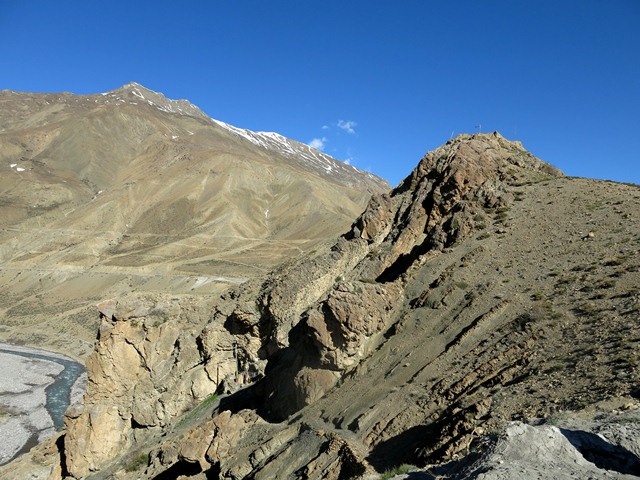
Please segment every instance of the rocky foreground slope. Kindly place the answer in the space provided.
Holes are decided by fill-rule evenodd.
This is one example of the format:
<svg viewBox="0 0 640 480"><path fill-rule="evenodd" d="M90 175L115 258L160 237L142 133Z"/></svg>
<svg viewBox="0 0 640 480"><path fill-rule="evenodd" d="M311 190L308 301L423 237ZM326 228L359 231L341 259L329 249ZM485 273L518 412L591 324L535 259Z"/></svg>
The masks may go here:
<svg viewBox="0 0 640 480"><path fill-rule="evenodd" d="M526 467L506 454L521 451L496 438L549 438L544 447L563 460L548 464L567 469L568 455L574 455L580 475L637 475L638 444L612 427L609 434L596 423L602 412L630 411L618 424L637 430L640 325L639 186L568 177L497 134L460 136L426 155L411 175L389 194L375 195L364 212L334 245L276 269L265 278L249 282L208 303L157 295L119 297L99 304L101 323L97 344L87 363L90 378L83 405L67 412L65 432L54 442L41 446L1 471L5 476L29 472L33 478L139 478L160 480L174 478L336 478L371 477L405 463L422 468L415 478L434 478L444 473L462 478L512 478ZM609 448L621 455L621 461L603 464L587 451ZM590 426L557 422L563 416L584 418ZM526 423L551 427L537 437ZM526 478L539 478L540 470L530 469ZM562 469L557 478L574 475Z"/></svg>
<svg viewBox="0 0 640 480"><path fill-rule="evenodd" d="M132 82L109 93L90 95L0 92L0 309L0 338L10 342L31 344L83 358L90 352L98 325L93 306L101 299L134 291L200 295L218 294L232 285L264 274L286 259L311 250L342 233L363 210L371 194L390 190L390 186L379 178L338 161L314 149L274 133L246 131L212 119L186 100L172 100Z"/></svg>

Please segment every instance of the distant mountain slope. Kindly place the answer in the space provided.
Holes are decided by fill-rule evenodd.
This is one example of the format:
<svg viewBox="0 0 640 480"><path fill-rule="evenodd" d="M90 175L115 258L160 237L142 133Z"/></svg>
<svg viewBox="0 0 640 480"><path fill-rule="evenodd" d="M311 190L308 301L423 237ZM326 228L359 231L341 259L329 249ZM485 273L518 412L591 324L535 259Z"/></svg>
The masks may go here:
<svg viewBox="0 0 640 480"><path fill-rule="evenodd" d="M6 327L2 338L38 344L53 341L54 347L73 351L74 338L93 339L95 324L90 306L98 299L127 291L212 292L252 277L331 238L347 229L353 217L361 212L371 194L390 188L384 180L351 167L307 146L276 134L243 130L212 119L186 100L171 100L134 82L111 92L96 95L44 94L0 91L0 193L0 322Z"/></svg>

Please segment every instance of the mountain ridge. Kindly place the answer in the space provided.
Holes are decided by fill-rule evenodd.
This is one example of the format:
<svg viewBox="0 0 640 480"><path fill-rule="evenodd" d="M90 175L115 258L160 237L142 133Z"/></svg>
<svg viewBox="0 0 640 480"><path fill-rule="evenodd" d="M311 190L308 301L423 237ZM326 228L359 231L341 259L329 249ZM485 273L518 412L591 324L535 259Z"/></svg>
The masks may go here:
<svg viewBox="0 0 640 480"><path fill-rule="evenodd" d="M51 123L52 116L60 114L59 105L66 103L70 106L82 109L100 107L122 107L126 105L142 105L154 108L164 113L187 116L217 125L235 136L248 140L256 146L285 156L291 161L297 163L303 161L316 172L324 176L329 176L341 183L350 182L355 186L363 187L366 185L358 179L363 175L367 175L370 181L377 184L377 188L390 188L387 182L368 172L361 171L307 145L287 138L275 132L256 132L236 127L222 121L211 118L199 108L187 100L173 100L166 97L162 93L151 90L135 82L131 82L113 90L99 94L75 95L67 92L61 93L30 93L7 90L0 91L0 105L9 116L0 114L0 133L6 130L6 126L10 126L14 129L22 127L15 119L20 117L20 112L7 108L7 97L26 95L41 107L48 104L44 114L37 118L38 123L25 125L28 129ZM180 135L167 135L174 141L194 134L189 130L183 130ZM23 100L22 109L26 106Z"/></svg>

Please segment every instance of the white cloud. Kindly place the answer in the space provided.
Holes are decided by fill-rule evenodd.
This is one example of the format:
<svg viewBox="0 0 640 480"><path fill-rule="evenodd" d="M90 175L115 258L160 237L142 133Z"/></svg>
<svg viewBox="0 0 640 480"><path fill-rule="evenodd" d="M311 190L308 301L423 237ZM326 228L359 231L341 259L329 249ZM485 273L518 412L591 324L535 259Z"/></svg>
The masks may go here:
<svg viewBox="0 0 640 480"><path fill-rule="evenodd" d="M347 165L353 166L355 160L356 160L353 155L350 148L347 148L347 152L346 159L343 160L343 162Z"/></svg>
<svg viewBox="0 0 640 480"><path fill-rule="evenodd" d="M324 150L327 140L326 136L321 138L314 138L307 144L311 147L321 151Z"/></svg>
<svg viewBox="0 0 640 480"><path fill-rule="evenodd" d="M330 127L328 125L324 125L320 128L323 130L328 130Z"/></svg>
<svg viewBox="0 0 640 480"><path fill-rule="evenodd" d="M345 121L343 120L339 120L337 124L338 127L343 130L350 134L355 134L355 129L353 129L357 126L357 122L350 120Z"/></svg>

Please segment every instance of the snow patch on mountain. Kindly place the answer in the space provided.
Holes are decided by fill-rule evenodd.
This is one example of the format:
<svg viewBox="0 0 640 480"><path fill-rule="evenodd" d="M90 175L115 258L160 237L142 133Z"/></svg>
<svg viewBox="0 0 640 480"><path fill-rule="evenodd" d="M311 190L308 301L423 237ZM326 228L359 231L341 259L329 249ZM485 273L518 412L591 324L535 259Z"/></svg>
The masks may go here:
<svg viewBox="0 0 640 480"><path fill-rule="evenodd" d="M337 177L358 183L362 182L362 175L383 185L385 181L370 173L362 171L348 164L337 160L308 145L287 138L275 132L256 132L246 129L242 129L211 118L196 106L186 100L170 100L161 93L146 88L134 81L115 90L101 94L105 103L114 102L118 105L127 104L137 105L138 100L142 99L150 106L164 112L195 117L213 122L234 135L247 140L257 146L273 152L279 153L296 161L306 164L321 174ZM176 140L177 136L173 136L171 140ZM190 131L188 135L194 135Z"/></svg>
<svg viewBox="0 0 640 480"><path fill-rule="evenodd" d="M246 129L242 129L220 121L211 119L218 125L228 131L251 142L256 145L263 148L280 153L286 156L300 160L326 175L337 176L353 176L358 172L367 176L371 179L379 178L367 172L363 172L352 166L335 159L308 145L287 138L275 132L256 132Z"/></svg>
<svg viewBox="0 0 640 480"><path fill-rule="evenodd" d="M109 99L120 104L126 103L136 105L139 98L145 100L148 104L164 112L206 119L210 118L196 106L186 100L172 100L165 97L162 93L151 90L135 82L132 82L115 90L100 94L107 98L104 103L109 103Z"/></svg>

